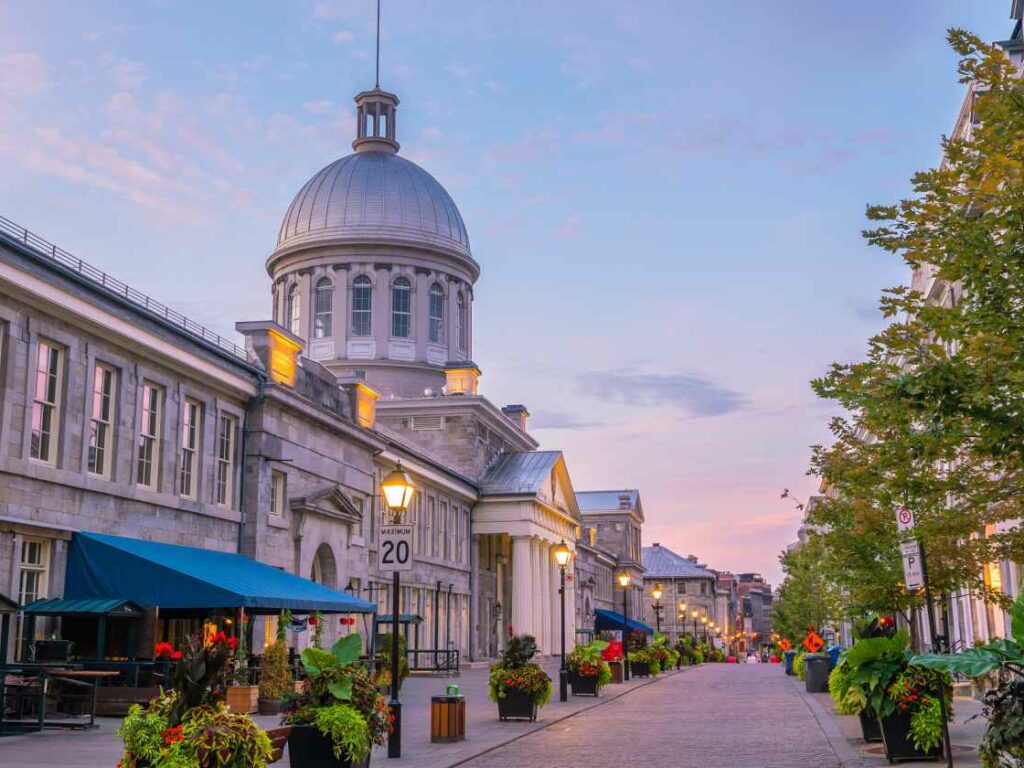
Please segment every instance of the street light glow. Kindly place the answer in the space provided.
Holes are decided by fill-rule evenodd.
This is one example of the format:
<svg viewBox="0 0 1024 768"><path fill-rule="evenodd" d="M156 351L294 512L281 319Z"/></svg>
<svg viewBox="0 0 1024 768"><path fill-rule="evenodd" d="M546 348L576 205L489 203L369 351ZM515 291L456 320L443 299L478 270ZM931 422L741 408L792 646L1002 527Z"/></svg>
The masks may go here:
<svg viewBox="0 0 1024 768"><path fill-rule="evenodd" d="M663 587L661 583L657 583L652 591L652 595L655 601L660 601L663 593Z"/></svg>
<svg viewBox="0 0 1024 768"><path fill-rule="evenodd" d="M392 515L393 522L399 523L412 500L415 488L410 476L403 469L400 460L396 467L381 483L381 490L387 505Z"/></svg>
<svg viewBox="0 0 1024 768"><path fill-rule="evenodd" d="M618 582L621 587L626 588L630 585L631 577L628 572L623 571L618 574L616 578Z"/></svg>
<svg viewBox="0 0 1024 768"><path fill-rule="evenodd" d="M563 539L559 544L554 547L552 551L555 558L556 562L560 568L564 568L568 565L571 555L571 551Z"/></svg>

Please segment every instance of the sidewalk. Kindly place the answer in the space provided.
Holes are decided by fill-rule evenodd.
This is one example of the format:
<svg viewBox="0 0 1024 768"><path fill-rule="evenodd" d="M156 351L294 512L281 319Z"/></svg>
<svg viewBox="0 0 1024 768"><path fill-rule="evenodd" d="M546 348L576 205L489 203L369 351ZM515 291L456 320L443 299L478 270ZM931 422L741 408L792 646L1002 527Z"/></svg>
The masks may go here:
<svg viewBox="0 0 1024 768"><path fill-rule="evenodd" d="M793 677L787 677L788 682L797 689L829 740L845 768L865 768L888 765L883 745L879 743L867 743L862 740L859 717L839 715L829 693L810 694L806 692L804 683ZM954 718L950 725L950 737L953 748L954 767L959 768L980 768L981 763L977 753L977 747L985 728L984 718L970 719L981 712L981 703L969 697L955 697L954 702ZM901 765L944 765L944 762L903 762Z"/></svg>
<svg viewBox="0 0 1024 768"><path fill-rule="evenodd" d="M631 680L628 684L607 685L599 698L570 696L565 704L558 702L557 660L545 660L544 665L555 684L553 701L541 709L537 722L499 722L497 715L497 706L487 698L488 669L466 669L458 676L414 676L405 681L401 694L403 709L402 760L386 761L386 747L375 749L372 764L382 765L385 761L398 765L413 765L417 768L450 768L499 746L516 740L575 714L607 703L631 692L694 668L665 673L654 679ZM99 718L99 728L88 731L49 731L0 739L0 768L95 768L99 766L115 766L120 756L120 744L114 732L121 721L117 718ZM451 744L431 744L429 736L430 696L443 694L449 683L458 684L467 701L467 733L465 741ZM262 727L276 727L280 721L278 717L255 717ZM287 755L276 766L288 766Z"/></svg>

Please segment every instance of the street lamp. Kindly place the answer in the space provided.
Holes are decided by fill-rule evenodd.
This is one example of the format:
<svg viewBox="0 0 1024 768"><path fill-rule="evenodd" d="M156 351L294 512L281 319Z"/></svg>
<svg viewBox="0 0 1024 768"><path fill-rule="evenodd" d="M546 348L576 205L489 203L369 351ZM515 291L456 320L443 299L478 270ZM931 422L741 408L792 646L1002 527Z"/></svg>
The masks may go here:
<svg viewBox="0 0 1024 768"><path fill-rule="evenodd" d="M388 743L388 758L401 758L401 704L399 700L399 641L400 581L399 571L395 570L393 574L392 597L391 680L391 696L389 707L394 720ZM410 476L405 472L400 461L396 467L381 483L381 491L391 516L391 524L399 525L413 497L415 489Z"/></svg>
<svg viewBox="0 0 1024 768"><path fill-rule="evenodd" d="M708 621L707 616L701 616L701 620L703 627L703 631L704 641L707 642L707 627Z"/></svg>
<svg viewBox="0 0 1024 768"><path fill-rule="evenodd" d="M565 628L566 619L565 596L565 587L566 569L571 556L571 551L563 539L552 551L560 571L560 587L559 591L561 608L561 658L559 678L560 702L567 702L567 682Z"/></svg>
<svg viewBox="0 0 1024 768"><path fill-rule="evenodd" d="M628 681L630 677L629 673L628 652L628 640L629 636L628 615L628 593L631 577L627 571L622 571L616 577L619 584L623 590L623 665L623 680Z"/></svg>
<svg viewBox="0 0 1024 768"><path fill-rule="evenodd" d="M655 614L657 631L660 635L661 629L661 616L663 609L660 600L663 594L663 587L661 583L656 583L654 588L652 591L652 596L655 601L653 608Z"/></svg>
<svg viewBox="0 0 1024 768"><path fill-rule="evenodd" d="M691 610L691 615L693 622L694 629L693 630L693 636L695 645L697 641L697 619L700 612L696 609Z"/></svg>

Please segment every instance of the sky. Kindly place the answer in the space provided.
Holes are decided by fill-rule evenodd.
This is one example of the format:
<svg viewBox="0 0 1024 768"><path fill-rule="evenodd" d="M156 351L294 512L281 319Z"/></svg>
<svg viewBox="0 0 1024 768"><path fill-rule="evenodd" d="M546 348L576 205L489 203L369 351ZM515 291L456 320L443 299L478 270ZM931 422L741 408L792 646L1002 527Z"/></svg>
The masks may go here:
<svg viewBox="0 0 1024 768"><path fill-rule="evenodd" d="M906 197L912 172L935 165L964 97L944 30L958 25L992 41L1010 37L1009 0L775 0L769 3L642 0L383 0L380 85L401 97L397 127L403 155L428 169L452 194L467 224L474 256L482 268L474 302L474 358L484 371L480 390L497 404L525 403L543 449L563 449L576 490L639 487L646 517L643 537L724 570L757 571L778 582L778 553L795 537L801 514L781 490L805 501L817 485L806 473L811 445L827 441L831 405L817 401L808 383L832 362L858 359L882 321L876 307L881 289L909 279L901 260L863 244L864 206ZM270 317L269 279L264 267L292 195L320 168L352 150L355 93L373 86L375 0L309 0L305 2L0 2L0 213L227 336L237 321Z"/></svg>

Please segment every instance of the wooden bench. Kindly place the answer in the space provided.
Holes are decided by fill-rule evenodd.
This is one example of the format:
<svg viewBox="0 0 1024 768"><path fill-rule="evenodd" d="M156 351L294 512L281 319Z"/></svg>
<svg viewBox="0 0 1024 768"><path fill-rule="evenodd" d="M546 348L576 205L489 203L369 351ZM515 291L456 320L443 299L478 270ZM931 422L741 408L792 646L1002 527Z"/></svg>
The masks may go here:
<svg viewBox="0 0 1024 768"><path fill-rule="evenodd" d="M266 732L271 741L273 748L273 753L270 762L278 762L282 757L283 750L286 745L291 728L290 726L284 726L279 728L269 729Z"/></svg>

